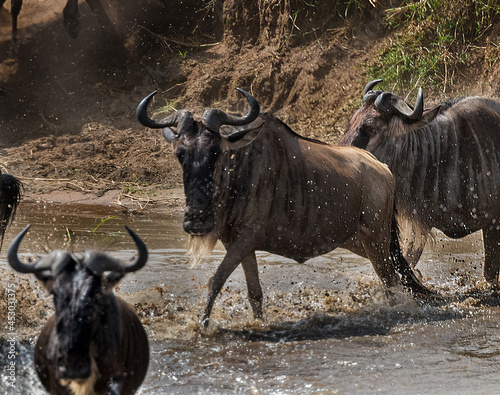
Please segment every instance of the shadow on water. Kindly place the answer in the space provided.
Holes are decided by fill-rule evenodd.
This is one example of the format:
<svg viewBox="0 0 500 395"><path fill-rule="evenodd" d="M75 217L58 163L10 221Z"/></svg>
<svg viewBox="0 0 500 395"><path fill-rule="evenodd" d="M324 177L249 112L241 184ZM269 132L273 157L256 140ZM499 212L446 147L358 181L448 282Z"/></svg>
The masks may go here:
<svg viewBox="0 0 500 395"><path fill-rule="evenodd" d="M219 330L222 336L232 336L254 342L264 341L280 343L284 342L307 341L330 339L342 339L367 336L385 336L394 328L401 325L413 325L433 322L462 319L463 314L456 311L445 311L427 306L425 312L405 312L388 310L384 312L364 312L352 313L347 316L334 316L318 313L298 321L288 321L269 325L270 329L260 330L235 329L231 330L224 329Z"/></svg>

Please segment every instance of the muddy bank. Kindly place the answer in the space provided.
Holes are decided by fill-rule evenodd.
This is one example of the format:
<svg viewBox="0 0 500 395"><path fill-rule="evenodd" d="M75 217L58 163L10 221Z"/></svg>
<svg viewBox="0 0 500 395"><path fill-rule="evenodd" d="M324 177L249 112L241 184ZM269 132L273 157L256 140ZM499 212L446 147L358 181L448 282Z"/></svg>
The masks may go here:
<svg viewBox="0 0 500 395"><path fill-rule="evenodd" d="M184 201L181 184L182 180L180 166L173 156L171 147L160 135L159 131L128 129L122 130L93 123L84 126L79 135L50 136L32 140L18 147L8 148L2 151L2 171L15 175L24 183L24 201L44 201L57 203L98 204L114 205L137 211L148 209L181 211Z"/></svg>

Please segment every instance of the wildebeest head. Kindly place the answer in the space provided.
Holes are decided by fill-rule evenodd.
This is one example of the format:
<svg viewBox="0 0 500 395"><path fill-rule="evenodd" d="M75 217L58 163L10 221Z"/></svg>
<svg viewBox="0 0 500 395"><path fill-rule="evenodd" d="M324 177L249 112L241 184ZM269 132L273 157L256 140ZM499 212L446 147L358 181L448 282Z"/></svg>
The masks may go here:
<svg viewBox="0 0 500 395"><path fill-rule="evenodd" d="M439 106L429 110L424 110L424 105L422 89L419 89L415 108L408 106L402 98L391 93L372 89L383 80L380 79L369 82L366 86L363 92L363 100L361 108L353 115L349 122L345 133L339 144L351 145L368 150L384 137L401 135L430 123L434 119L438 113L440 108Z"/></svg>
<svg viewBox="0 0 500 395"><path fill-rule="evenodd" d="M152 128L162 128L164 137L168 142L173 144L174 152L183 168L183 178L186 201L186 210L183 225L184 230L191 235L201 235L209 233L214 228L214 222L212 210L212 203L214 184L213 176L216 162L223 151L224 141L235 142L241 139L246 134L246 130L237 131L227 136L222 136L219 130L222 125L229 125L240 126L249 124L255 120L261 111L258 102L248 93L242 89L237 88L246 98L250 107L247 113L241 117L230 115L220 110L212 109L205 110L202 121L195 121L191 113L186 110L178 111L158 122L150 119L147 113L147 106L156 92L152 93L142 100L137 109L137 116L142 125ZM176 132L170 128L176 128Z"/></svg>
<svg viewBox="0 0 500 395"><path fill-rule="evenodd" d="M105 322L106 328L100 328L106 334L98 334L112 342L118 342L121 335L117 307L111 289L126 273L137 271L145 265L148 253L145 244L134 232L126 228L137 245L138 255L134 263L127 266L100 252L86 251L81 258L62 250L57 250L31 264L22 263L18 256L18 248L30 226L28 225L12 242L8 251L8 262L13 269L22 273L32 273L43 282L48 291L52 294L55 308L56 330L55 349L51 351L54 355L57 362L57 375L61 381L84 380L94 374L94 356L100 351L91 348L91 341L96 335L99 325L99 316L108 313L106 317L114 317L115 322Z"/></svg>

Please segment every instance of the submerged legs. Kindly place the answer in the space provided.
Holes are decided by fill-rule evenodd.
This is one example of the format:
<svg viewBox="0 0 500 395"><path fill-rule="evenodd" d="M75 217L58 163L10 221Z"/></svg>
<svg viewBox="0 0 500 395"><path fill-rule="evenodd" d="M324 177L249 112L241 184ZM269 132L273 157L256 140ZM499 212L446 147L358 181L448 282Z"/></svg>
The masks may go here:
<svg viewBox="0 0 500 395"><path fill-rule="evenodd" d="M210 279L209 282L208 299L201 321L202 326L208 327L208 319L210 316L215 300L227 279L241 262L251 253L253 254L253 250L242 244L247 244L245 240L233 244L228 248L225 256L215 273ZM253 284L257 275L257 281L258 279L258 275L256 268L252 269L250 264L252 257L245 263L245 276L251 279L252 283ZM259 294L258 290L252 285L252 294L254 300L258 300ZM254 313L255 315L255 309L253 305Z"/></svg>
<svg viewBox="0 0 500 395"><path fill-rule="evenodd" d="M489 229L483 229L483 238L485 254L484 272L484 276L487 282L493 286L498 287L499 276L500 268L500 231L495 228L491 228Z"/></svg>
<svg viewBox="0 0 500 395"><path fill-rule="evenodd" d="M253 311L254 317L256 319L263 319L263 314L262 307L263 295L259 279L257 259L256 261L255 252L253 252L242 260L242 265L244 272L246 280L248 292L248 298Z"/></svg>

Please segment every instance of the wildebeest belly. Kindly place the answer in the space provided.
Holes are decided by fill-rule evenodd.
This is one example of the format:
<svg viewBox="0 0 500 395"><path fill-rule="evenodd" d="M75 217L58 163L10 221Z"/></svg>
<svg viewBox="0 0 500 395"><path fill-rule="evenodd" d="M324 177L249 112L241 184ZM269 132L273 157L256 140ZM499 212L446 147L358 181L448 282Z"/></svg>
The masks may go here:
<svg viewBox="0 0 500 395"><path fill-rule="evenodd" d="M341 245L358 231L360 215L358 209L353 210L353 206L357 208L361 205L359 196L347 196L342 191L342 200L333 192L328 199L323 199L322 204L314 200L307 204L295 206L287 211L280 212L279 210L271 211L271 215L265 226L265 237L258 242L257 248L293 259L300 263L309 259L329 252Z"/></svg>
<svg viewBox="0 0 500 395"><path fill-rule="evenodd" d="M493 216L488 213L471 213L470 215L464 214L466 215L451 215L441 219L434 224L434 227L443 232L447 236L451 238L461 238L480 230L492 227L498 227L500 224L500 215Z"/></svg>
<svg viewBox="0 0 500 395"><path fill-rule="evenodd" d="M343 243L337 241L334 237L329 238L319 234L307 236L305 235L301 240L296 237L290 237L290 236L282 234L274 238L269 239L261 245L258 245L256 249L265 251L292 259L300 263L302 263L310 259L327 253L332 251Z"/></svg>

